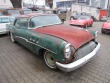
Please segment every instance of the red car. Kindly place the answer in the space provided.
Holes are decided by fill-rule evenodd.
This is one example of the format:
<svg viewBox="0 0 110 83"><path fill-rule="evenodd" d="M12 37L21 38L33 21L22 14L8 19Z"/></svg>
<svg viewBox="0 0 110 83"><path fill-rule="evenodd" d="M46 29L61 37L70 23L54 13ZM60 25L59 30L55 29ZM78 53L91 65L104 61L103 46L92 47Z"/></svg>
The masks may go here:
<svg viewBox="0 0 110 83"><path fill-rule="evenodd" d="M73 19L75 18L71 18L70 21L70 25L75 25L80 26L84 28L87 28L88 26L92 27L93 21L93 19L88 16L82 16L80 17L76 20Z"/></svg>
<svg viewBox="0 0 110 83"><path fill-rule="evenodd" d="M101 32L104 33L110 33L110 22L105 22L102 26Z"/></svg>

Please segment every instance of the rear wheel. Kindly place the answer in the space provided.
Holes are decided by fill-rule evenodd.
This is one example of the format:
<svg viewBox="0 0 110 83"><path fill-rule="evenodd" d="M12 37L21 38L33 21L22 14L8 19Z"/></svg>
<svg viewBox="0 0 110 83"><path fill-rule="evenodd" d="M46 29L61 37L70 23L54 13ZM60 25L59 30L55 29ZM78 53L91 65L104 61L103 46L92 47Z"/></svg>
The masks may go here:
<svg viewBox="0 0 110 83"><path fill-rule="evenodd" d="M71 15L70 20L74 19L73 15L72 17Z"/></svg>
<svg viewBox="0 0 110 83"><path fill-rule="evenodd" d="M89 26L92 27L92 24Z"/></svg>
<svg viewBox="0 0 110 83"><path fill-rule="evenodd" d="M64 23L64 19L60 20L63 22L61 23Z"/></svg>
<svg viewBox="0 0 110 83"><path fill-rule="evenodd" d="M86 30L88 28L88 24L87 23L84 27Z"/></svg>
<svg viewBox="0 0 110 83"><path fill-rule="evenodd" d="M101 33L103 34L106 33L102 30L104 29L101 29Z"/></svg>
<svg viewBox="0 0 110 83"><path fill-rule="evenodd" d="M49 68L53 70L57 70L58 68L55 62L55 58L53 56L51 52L47 51L45 51L44 56L44 60L46 64Z"/></svg>

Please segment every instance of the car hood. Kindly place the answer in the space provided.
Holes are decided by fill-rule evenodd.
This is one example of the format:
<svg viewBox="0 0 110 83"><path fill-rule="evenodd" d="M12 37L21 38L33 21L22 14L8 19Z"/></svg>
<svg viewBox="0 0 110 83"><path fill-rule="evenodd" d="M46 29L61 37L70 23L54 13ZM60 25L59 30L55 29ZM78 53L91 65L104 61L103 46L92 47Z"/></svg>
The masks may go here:
<svg viewBox="0 0 110 83"><path fill-rule="evenodd" d="M34 31L40 33L53 36L60 38L68 42L76 49L77 49L81 46L93 39L93 38L92 34L88 31L77 27L73 27L68 25L64 25L62 24L60 25L56 25L50 26L39 28L34 29Z"/></svg>
<svg viewBox="0 0 110 83"><path fill-rule="evenodd" d="M87 21L85 20L70 20L70 24L73 23L74 24L78 24L82 25Z"/></svg>
<svg viewBox="0 0 110 83"><path fill-rule="evenodd" d="M110 29L110 22L105 22L102 27L108 29Z"/></svg>

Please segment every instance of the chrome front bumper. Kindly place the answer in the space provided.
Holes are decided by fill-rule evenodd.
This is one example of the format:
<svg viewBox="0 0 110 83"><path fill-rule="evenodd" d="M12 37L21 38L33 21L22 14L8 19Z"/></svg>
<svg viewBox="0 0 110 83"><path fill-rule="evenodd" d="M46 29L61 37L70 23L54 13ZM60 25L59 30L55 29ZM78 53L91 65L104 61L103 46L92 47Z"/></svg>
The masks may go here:
<svg viewBox="0 0 110 83"><path fill-rule="evenodd" d="M68 64L62 64L58 62L56 62L56 64L59 68L60 69L66 72L70 72L80 67L88 62L91 58L95 56L95 55L99 49L101 45L102 44L98 43L97 46L92 52L85 56L80 59Z"/></svg>

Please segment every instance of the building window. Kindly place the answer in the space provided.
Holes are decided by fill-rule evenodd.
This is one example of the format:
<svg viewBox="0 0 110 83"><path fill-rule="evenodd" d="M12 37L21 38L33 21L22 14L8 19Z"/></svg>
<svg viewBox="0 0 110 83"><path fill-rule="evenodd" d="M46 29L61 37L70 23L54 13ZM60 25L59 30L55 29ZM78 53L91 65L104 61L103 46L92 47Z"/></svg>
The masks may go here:
<svg viewBox="0 0 110 83"><path fill-rule="evenodd" d="M91 0L91 6L99 7L99 3L100 5L99 1L100 0Z"/></svg>
<svg viewBox="0 0 110 83"><path fill-rule="evenodd" d="M86 0L86 5L89 5L90 4L90 0Z"/></svg>
<svg viewBox="0 0 110 83"><path fill-rule="evenodd" d="M104 9L106 4L106 0L105 1L101 0L100 1L100 7Z"/></svg>
<svg viewBox="0 0 110 83"><path fill-rule="evenodd" d="M85 0L78 0L78 3L85 3Z"/></svg>
<svg viewBox="0 0 110 83"><path fill-rule="evenodd" d="M65 1L63 2L57 2L57 7L71 7L71 3L72 5L73 1Z"/></svg>
<svg viewBox="0 0 110 83"><path fill-rule="evenodd" d="M6 0L4 0L4 3L6 3Z"/></svg>

